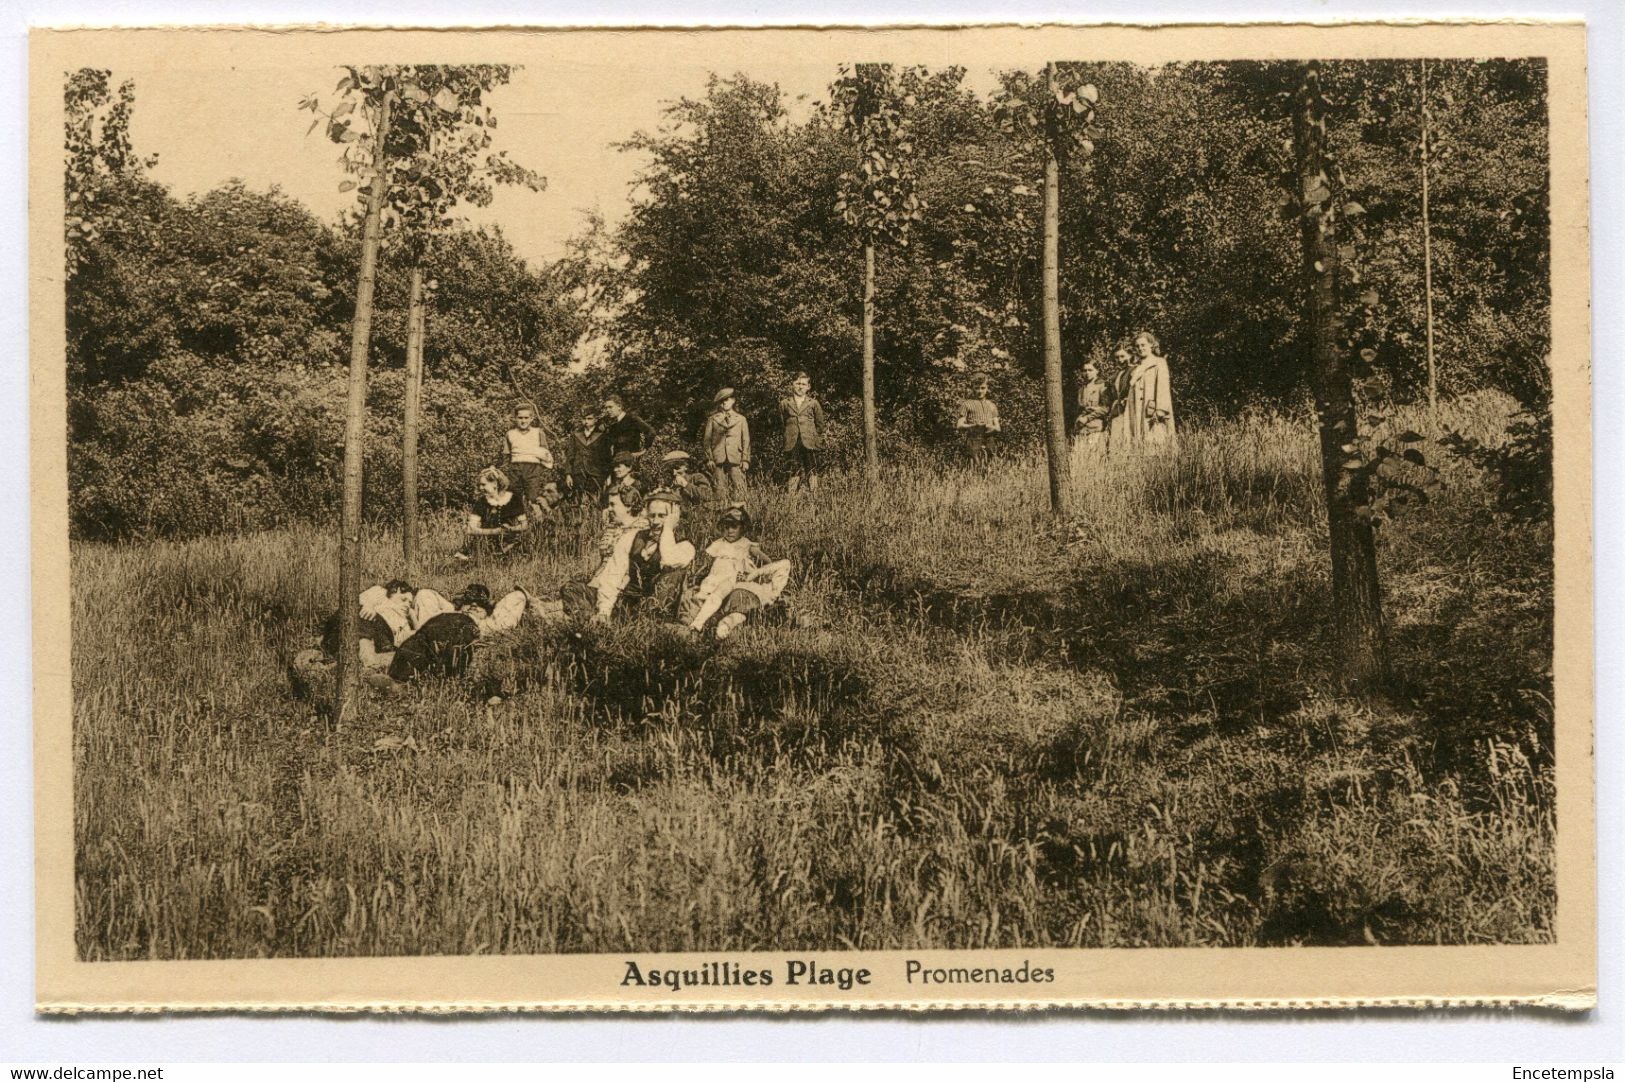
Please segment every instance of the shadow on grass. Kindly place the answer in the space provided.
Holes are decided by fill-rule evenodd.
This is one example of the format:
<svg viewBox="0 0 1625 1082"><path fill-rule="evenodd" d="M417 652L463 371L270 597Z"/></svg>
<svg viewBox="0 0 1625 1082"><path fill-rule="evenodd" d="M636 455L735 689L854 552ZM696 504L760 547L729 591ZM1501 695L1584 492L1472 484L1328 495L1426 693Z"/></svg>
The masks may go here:
<svg viewBox="0 0 1625 1082"><path fill-rule="evenodd" d="M870 568L845 583L873 604L943 629L983 628L997 652L1013 661L1060 663L1076 669L1102 669L1109 673L1124 696L1125 706L1202 716L1202 732L1276 720L1296 710L1310 688L1327 670L1321 621L1326 602L1324 578L1308 568L1285 568L1274 582L1238 589L1242 560L1228 553L1208 551L1111 566L1082 573L1066 589L981 592L962 584L944 584L887 567Z"/></svg>

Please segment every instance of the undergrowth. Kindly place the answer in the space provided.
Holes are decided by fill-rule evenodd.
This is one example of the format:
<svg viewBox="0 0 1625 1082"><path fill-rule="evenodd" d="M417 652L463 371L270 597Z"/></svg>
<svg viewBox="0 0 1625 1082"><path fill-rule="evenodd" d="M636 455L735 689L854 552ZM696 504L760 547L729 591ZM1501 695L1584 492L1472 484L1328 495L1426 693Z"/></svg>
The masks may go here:
<svg viewBox="0 0 1625 1082"><path fill-rule="evenodd" d="M329 536L310 528L178 543L74 547L73 584L78 943L85 959L749 949L1545 942L1554 935L1551 523L1509 523L1478 466L1443 458L1439 496L1383 529L1382 568L1398 686L1386 702L1340 696L1324 625L1328 582L1313 437L1300 421L1259 414L1182 436L1177 455L1102 466L1075 481L1078 515L1059 525L1048 516L1041 463L1006 460L989 475L897 466L878 489L835 475L815 497L761 493L761 539L797 562L788 605L722 645L652 622L520 629L484 644L478 665L509 692L498 706L453 683L372 699L341 729L290 696L283 666L331 605L336 579ZM585 568L566 545L499 566L431 570L422 581L449 592L473 580L546 592ZM1452 404L1446 427L1493 444L1509 411L1481 401ZM369 537L368 576L398 575L393 538ZM457 543L449 520L430 539L444 553Z"/></svg>

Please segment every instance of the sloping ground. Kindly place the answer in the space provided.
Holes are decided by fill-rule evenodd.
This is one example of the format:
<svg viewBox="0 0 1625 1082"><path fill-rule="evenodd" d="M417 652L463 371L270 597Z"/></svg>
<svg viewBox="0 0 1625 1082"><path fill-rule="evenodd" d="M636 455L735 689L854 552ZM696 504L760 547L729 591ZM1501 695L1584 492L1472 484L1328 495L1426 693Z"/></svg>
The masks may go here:
<svg viewBox="0 0 1625 1082"><path fill-rule="evenodd" d="M1079 481L1079 521L1051 526L1037 470L1015 463L989 479L900 472L879 492L836 478L815 501L766 497L762 537L797 560L793 619L766 620L724 645L652 624L518 631L488 645L479 664L514 693L493 708L453 685L371 702L357 722L337 732L288 696L278 661L308 633L335 581L324 540L310 531L74 554L80 949L89 958L913 946L1525 942L1552 935L1550 532L1509 530L1489 516L1481 477L1453 468L1441 500L1389 528L1383 542L1389 618L1402 685L1390 703L1368 706L1335 695L1322 627L1326 591L1307 438L1281 422L1257 417L1185 442L1178 459L1122 466ZM579 568L547 555L500 571L431 577L444 590L476 577L546 589Z"/></svg>

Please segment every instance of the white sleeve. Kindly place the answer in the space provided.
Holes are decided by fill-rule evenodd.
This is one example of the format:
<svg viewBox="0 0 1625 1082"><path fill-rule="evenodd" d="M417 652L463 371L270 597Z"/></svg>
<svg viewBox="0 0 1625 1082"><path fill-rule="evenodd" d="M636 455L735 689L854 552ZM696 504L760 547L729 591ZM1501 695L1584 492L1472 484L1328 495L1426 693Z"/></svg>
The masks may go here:
<svg viewBox="0 0 1625 1082"><path fill-rule="evenodd" d="M502 597L496 604L490 616L481 630L488 631L503 631L518 626L527 609L529 598L523 589L515 589Z"/></svg>
<svg viewBox="0 0 1625 1082"><path fill-rule="evenodd" d="M696 554L695 546L690 541L677 541L667 531L662 531L659 541L660 564L664 568L674 569L687 567L692 564Z"/></svg>
<svg viewBox="0 0 1625 1082"><path fill-rule="evenodd" d="M359 610L362 618L369 618L378 615L380 606L388 599L387 589L381 585L373 585L364 590L359 596Z"/></svg>
<svg viewBox="0 0 1625 1082"><path fill-rule="evenodd" d="M456 611L450 601L433 589L425 587L417 591L413 600L410 614L412 626L418 628L436 615Z"/></svg>

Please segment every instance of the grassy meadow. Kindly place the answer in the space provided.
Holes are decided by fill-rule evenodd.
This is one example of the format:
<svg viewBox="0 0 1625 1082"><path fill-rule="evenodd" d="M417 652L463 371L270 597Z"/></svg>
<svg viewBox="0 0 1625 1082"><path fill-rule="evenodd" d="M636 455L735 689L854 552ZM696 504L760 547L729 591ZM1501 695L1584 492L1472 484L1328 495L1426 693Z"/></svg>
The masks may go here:
<svg viewBox="0 0 1625 1082"><path fill-rule="evenodd" d="M1260 413L1183 434L1177 455L1110 465L1077 480L1078 516L1062 526L1048 516L1042 462L1005 460L988 476L897 466L878 489L834 475L814 498L761 490L761 541L795 559L789 605L720 645L653 622L519 629L485 645L480 663L512 692L493 707L453 683L367 700L360 717L339 728L291 695L284 662L311 639L336 590L333 531L312 528L184 542L73 548L77 938L84 959L112 959L741 949L1476 943L1550 941L1554 914L1551 530L1495 520L1485 477L1427 444L1442 473L1440 494L1382 529L1381 560L1398 691L1382 705L1340 697L1331 678L1320 479L1310 424ZM546 552L495 567L441 568L418 578L448 593L472 580L545 592L587 566L584 556ZM1446 405L1444 425L1493 441L1507 420L1507 404L1485 397ZM398 539L380 530L368 540L368 576L397 576ZM449 517L429 540L444 553L459 540Z"/></svg>

